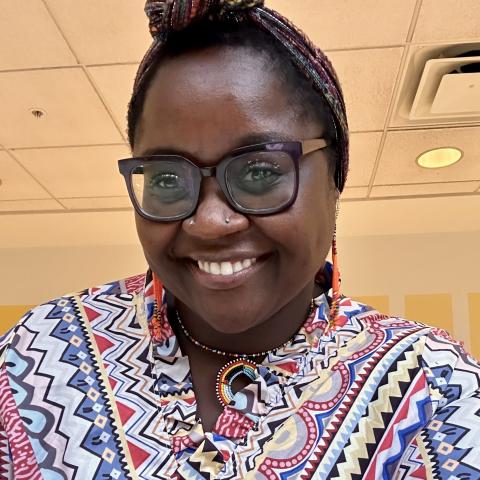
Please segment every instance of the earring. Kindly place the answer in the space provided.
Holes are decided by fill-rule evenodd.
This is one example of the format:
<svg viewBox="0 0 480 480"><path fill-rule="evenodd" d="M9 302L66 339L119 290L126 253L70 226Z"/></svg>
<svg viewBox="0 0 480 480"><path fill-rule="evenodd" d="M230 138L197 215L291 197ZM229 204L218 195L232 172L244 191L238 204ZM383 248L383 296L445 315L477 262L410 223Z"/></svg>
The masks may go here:
<svg viewBox="0 0 480 480"><path fill-rule="evenodd" d="M330 323L329 321L331 327L336 325L336 323L339 311L339 304L341 296L340 290L341 284L341 279L339 269L338 260L338 256L336 232L337 231L336 222L335 224L332 242L332 298L330 312ZM336 209L336 220L338 219L339 207L339 202L337 202Z"/></svg>

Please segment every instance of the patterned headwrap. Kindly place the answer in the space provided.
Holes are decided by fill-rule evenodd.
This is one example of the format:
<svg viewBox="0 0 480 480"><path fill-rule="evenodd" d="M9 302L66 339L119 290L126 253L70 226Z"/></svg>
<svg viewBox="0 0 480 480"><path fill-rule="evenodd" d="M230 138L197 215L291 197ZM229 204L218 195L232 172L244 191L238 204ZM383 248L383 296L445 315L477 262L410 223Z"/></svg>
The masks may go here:
<svg viewBox="0 0 480 480"><path fill-rule="evenodd" d="M264 6L264 0L166 0L162 1L146 0L145 11L149 19L149 30L154 39L153 43L145 55L139 67L135 81L131 104L142 85L143 81L157 54L168 39L169 32L182 30L193 22L206 17L219 20L234 21L247 21L275 37L289 52L295 65L312 83L314 87L326 100L334 116L339 157L335 175L335 182L340 192L343 190L347 176L349 159L349 136L345 105L341 88L336 74L331 63L323 52L312 44L305 34L279 13Z"/></svg>

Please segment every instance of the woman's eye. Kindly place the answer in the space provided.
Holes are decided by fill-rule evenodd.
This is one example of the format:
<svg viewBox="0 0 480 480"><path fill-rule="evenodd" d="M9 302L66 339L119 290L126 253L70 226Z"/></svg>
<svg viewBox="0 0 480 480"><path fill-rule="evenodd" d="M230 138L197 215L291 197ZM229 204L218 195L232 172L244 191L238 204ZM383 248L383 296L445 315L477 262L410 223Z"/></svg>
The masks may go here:
<svg viewBox="0 0 480 480"><path fill-rule="evenodd" d="M162 189L173 189L181 187L178 175L170 173L161 173L163 174L158 174L151 178L149 183L152 188L158 187Z"/></svg>
<svg viewBox="0 0 480 480"><path fill-rule="evenodd" d="M270 184L276 181L282 174L279 166L276 164L268 162L261 162L257 163L253 163L247 166L243 175L242 180L246 182L261 182L266 184Z"/></svg>
<svg viewBox="0 0 480 480"><path fill-rule="evenodd" d="M163 203L173 203L185 199L189 194L188 188L186 188L185 179L176 173L166 172L162 172L153 175L152 177L146 180L147 190L149 197L153 200L159 201Z"/></svg>

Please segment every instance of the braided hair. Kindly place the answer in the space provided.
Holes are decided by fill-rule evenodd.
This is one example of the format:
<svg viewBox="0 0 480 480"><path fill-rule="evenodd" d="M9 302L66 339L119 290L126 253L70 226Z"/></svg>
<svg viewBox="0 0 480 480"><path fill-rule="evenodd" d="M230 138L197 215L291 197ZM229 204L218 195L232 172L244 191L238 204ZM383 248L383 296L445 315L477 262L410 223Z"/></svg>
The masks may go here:
<svg viewBox="0 0 480 480"><path fill-rule="evenodd" d="M164 58L177 56L187 52L214 46L246 47L266 56L286 85L290 86L289 91L293 105L298 107L309 119L317 120L326 127L324 136L333 146L329 151L331 171L339 192L343 190L348 170L348 128L344 100L336 74L327 57L309 41L304 34L278 13L263 6L264 0L173 0L157 1L147 0L145 10L149 19L149 27L154 40L139 66L128 111L128 135L130 146L134 147L136 130L141 116L148 88L158 67Z"/></svg>

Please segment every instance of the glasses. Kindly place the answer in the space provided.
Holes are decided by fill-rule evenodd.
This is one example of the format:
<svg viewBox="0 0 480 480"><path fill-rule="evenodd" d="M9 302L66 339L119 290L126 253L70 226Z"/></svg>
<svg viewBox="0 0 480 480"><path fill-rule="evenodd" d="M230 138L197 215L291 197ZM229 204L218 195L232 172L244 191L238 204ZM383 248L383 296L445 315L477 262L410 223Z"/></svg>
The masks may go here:
<svg viewBox="0 0 480 480"><path fill-rule="evenodd" d="M268 143L239 148L227 155L215 167L199 167L191 160L180 155L164 154L118 160L119 170L125 179L130 198L137 213L147 220L162 222L181 220L190 217L197 207L203 177L215 177L222 191L232 208L239 212L252 215L270 215L286 209L296 201L299 185L299 161L301 157L318 150L323 149L329 145L325 139Z"/></svg>

